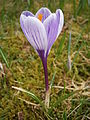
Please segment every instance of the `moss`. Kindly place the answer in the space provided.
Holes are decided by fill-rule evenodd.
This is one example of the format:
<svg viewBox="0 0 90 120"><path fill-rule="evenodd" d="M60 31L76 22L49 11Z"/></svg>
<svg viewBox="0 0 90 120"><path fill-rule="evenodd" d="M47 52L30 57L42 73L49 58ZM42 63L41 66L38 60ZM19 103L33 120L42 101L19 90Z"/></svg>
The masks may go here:
<svg viewBox="0 0 90 120"><path fill-rule="evenodd" d="M23 2L17 0L15 1L13 1L9 0L5 2L5 6L3 6L3 2L0 3L0 12L2 15L2 9L4 13L1 19L0 20L0 46L2 47L10 67L8 68L6 67L2 58L1 56L0 58L0 62L5 66L6 86L3 82L3 87L1 87L1 80L3 80L1 73L0 74L0 119L11 120L17 120L18 118L18 114L20 111L23 115L24 120L37 120L41 119L46 120L47 118L45 113L42 109L42 107L38 107L30 105L26 103L19 99L17 98L21 98L28 101L35 103L35 102L32 98L21 92L12 89L12 86L17 86L25 89L32 92L40 98L41 98L44 103L45 96L44 83L44 73L42 64L40 59L37 54L29 43L26 39L22 32L20 28L19 19L20 14L24 10L29 9L35 13L43 4L47 4L45 5L48 6L47 1L44 3L42 1L34 1L30 8L27 7L27 1L23 0ZM72 80L73 80L75 84L80 83L80 86L84 82L86 82L85 86L86 85L87 85L90 77L89 73L90 69L89 62L90 64L89 55L90 57L89 46L89 33L88 35L89 27L89 22L81 25L80 22L82 22L89 17L89 11L82 11L88 14L82 14L79 16L77 16L77 21L76 21L72 19L73 11L73 4L68 1L65 1L64 8L65 24L66 30L65 28L53 46L48 57L48 70L49 84L52 79L53 75L53 74L56 70L54 85L64 87L64 86L75 89L73 85L72 84ZM53 108L51 114L49 111L45 112L55 119L59 120L63 119L63 111L64 113L65 109L68 116L72 110L75 109L80 102L81 98L86 99L88 99L88 95L87 93L84 97L83 93L88 92L88 89L85 91L78 92L74 95L69 98L65 98L65 95L69 95L70 94L72 90L66 89L67 88L61 89L52 88L50 104L51 108ZM72 34L71 51L71 59L73 60L75 54L72 54L76 52L77 52L82 42L85 41L85 44L80 51L81 52L83 56L82 57L79 53L74 63L71 71L66 70L67 64L67 46L70 30ZM79 119L77 120L82 119L83 115L85 115L89 116L89 105L86 104L86 106L84 105L79 109L75 112L77 114L72 113L68 118L70 120ZM63 48L62 54L58 55L58 58L56 58L56 52L59 46L60 41L64 33L65 32L66 32L66 36L65 41ZM53 104L57 102L58 99L65 99L59 103L57 103L57 107L53 107L53 105ZM52 11L55 11L55 5L53 9L53 1L50 6L52 9ZM59 8L59 0L56 4L57 8ZM4 20L2 25L2 19ZM71 101L76 100L73 102ZM1 37L2 34L3 37ZM4 9L2 8L5 7Z"/></svg>

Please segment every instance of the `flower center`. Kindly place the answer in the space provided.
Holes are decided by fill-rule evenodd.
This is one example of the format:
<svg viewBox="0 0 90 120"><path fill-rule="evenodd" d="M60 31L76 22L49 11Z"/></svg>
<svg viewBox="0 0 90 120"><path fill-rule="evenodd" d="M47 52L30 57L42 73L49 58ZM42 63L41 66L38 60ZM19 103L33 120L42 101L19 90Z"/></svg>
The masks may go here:
<svg viewBox="0 0 90 120"><path fill-rule="evenodd" d="M42 14L38 14L38 18L41 22L42 21L43 15Z"/></svg>

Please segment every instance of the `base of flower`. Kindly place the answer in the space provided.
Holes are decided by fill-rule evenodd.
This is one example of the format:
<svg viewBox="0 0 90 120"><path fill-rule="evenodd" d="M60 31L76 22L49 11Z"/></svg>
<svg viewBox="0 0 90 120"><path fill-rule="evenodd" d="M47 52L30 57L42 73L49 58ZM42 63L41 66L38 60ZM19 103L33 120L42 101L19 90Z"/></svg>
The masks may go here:
<svg viewBox="0 0 90 120"><path fill-rule="evenodd" d="M49 108L49 104L50 98L51 89L50 88L46 91L45 100L45 108Z"/></svg>

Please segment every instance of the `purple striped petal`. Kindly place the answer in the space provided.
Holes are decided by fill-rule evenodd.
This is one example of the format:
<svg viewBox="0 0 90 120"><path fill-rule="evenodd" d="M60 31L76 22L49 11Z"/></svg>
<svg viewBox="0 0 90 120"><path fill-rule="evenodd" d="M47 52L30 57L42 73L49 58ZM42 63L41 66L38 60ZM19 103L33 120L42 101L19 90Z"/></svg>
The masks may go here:
<svg viewBox="0 0 90 120"><path fill-rule="evenodd" d="M34 14L28 11L24 11L21 13L27 17L29 16L34 17Z"/></svg>
<svg viewBox="0 0 90 120"><path fill-rule="evenodd" d="M63 14L59 14L61 13L61 10L57 10L56 13L52 13L43 23L45 27L47 35L48 42L48 46L47 55L48 55L51 48L56 39L60 33L62 29L63 23L63 19L60 17L63 17Z"/></svg>
<svg viewBox="0 0 90 120"><path fill-rule="evenodd" d="M36 14L35 16L39 19L39 15L40 17L40 21L43 23L46 18L51 14L51 11L47 8L42 7L40 10L39 8L39 10ZM41 17L42 17L42 18L41 19Z"/></svg>
<svg viewBox="0 0 90 120"><path fill-rule="evenodd" d="M57 37L58 37L62 30L64 23L64 17L63 13L59 8L56 12L56 13L59 17L60 18L59 23L58 32Z"/></svg>
<svg viewBox="0 0 90 120"><path fill-rule="evenodd" d="M37 19L37 18L29 16L30 15L25 15L27 14L23 12L20 17L20 21L21 27L27 39L34 48L34 49L38 51L39 50L44 50L46 52L47 51L47 47L48 45L46 32L44 26L41 21Z"/></svg>
<svg viewBox="0 0 90 120"><path fill-rule="evenodd" d="M45 20L43 24L44 24L46 30L48 42L48 47L47 56L49 53L49 51L51 47L55 41L57 36L58 30L59 21L58 20L56 14L52 13L54 14L52 14Z"/></svg>

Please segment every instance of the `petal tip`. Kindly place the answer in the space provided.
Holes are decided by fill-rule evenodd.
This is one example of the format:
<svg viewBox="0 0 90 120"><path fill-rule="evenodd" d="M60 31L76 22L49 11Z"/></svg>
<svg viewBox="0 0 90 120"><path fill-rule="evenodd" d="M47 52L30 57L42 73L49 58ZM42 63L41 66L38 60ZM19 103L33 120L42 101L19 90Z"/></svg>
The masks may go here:
<svg viewBox="0 0 90 120"><path fill-rule="evenodd" d="M33 13L32 13L28 11L23 11L21 14L27 17L30 16L34 16Z"/></svg>

